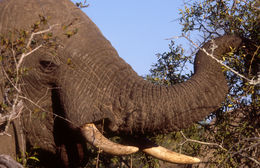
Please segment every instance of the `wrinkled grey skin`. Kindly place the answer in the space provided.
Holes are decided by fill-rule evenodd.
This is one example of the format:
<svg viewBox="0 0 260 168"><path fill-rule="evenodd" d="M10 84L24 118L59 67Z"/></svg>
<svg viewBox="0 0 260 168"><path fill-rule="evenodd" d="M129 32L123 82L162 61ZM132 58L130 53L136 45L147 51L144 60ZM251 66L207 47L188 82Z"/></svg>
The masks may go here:
<svg viewBox="0 0 260 168"><path fill-rule="evenodd" d="M188 127L192 123L200 120L218 108L220 104L224 99L227 92L227 85L220 66L213 60L205 55L202 51L198 52L195 61L195 74L186 82L172 86L165 86L153 85L137 75L129 65L119 57L116 51L110 43L102 34L93 22L79 9L67 0L1 0L0 5L0 33L6 35L8 30L19 29L30 30L30 25L39 20L39 14L49 17L48 25L59 24L50 31L59 38L56 39L60 44L55 55L45 48L40 49L24 59L22 66L29 69L28 73L22 77L23 84L22 89L23 93L30 101L24 100L26 108L22 114L23 130L28 144L39 147L51 153L60 153L63 162L76 162L80 152L75 152L76 145L82 143L79 127L86 123L98 123L104 120L106 131L121 134L133 135L147 133L168 132ZM217 56L229 51L229 46L236 47L240 44L240 39L234 36L225 36L214 40L219 48L213 53ZM61 27L73 23L71 29L77 28L79 32L68 39ZM209 51L210 42L203 46ZM56 116L64 117L66 121Z"/></svg>

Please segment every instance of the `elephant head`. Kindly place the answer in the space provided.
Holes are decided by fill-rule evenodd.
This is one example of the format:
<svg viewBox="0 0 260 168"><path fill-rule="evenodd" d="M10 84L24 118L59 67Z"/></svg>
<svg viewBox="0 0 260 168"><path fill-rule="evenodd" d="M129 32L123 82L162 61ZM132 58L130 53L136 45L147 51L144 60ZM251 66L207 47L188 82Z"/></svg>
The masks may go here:
<svg viewBox="0 0 260 168"><path fill-rule="evenodd" d="M22 114L23 128L28 142L43 149L54 153L58 151L62 156L64 161L70 160L70 156L63 155L64 150L68 155L78 143L82 144L86 141L101 148L105 151L114 154L128 154L136 152L140 149L149 154L164 160L179 163L198 163L199 159L177 154L159 146L149 144L149 145L124 146L111 142L104 137L94 125L104 121L104 127L107 132L134 136L146 133L164 133L188 127L191 123L202 120L206 116L218 108L224 99L227 92L227 84L220 65L202 51L198 51L195 61L195 73L188 81L171 86L161 86L150 83L139 76L124 60L119 57L117 52L92 21L69 0L0 0L0 33L6 35L10 30L19 29L30 30L30 26L39 21L39 15L49 18L45 28L52 27L51 32L56 36L59 43L54 52L47 48L41 47L23 60L21 67L29 69L22 77L22 97L26 108ZM214 40L217 47L214 51L214 56L219 58L223 54L229 51L231 47L238 47L241 41L237 36L225 35ZM77 29L77 33L69 38L65 35L61 28L68 25ZM206 51L211 52L211 41L202 46Z"/></svg>

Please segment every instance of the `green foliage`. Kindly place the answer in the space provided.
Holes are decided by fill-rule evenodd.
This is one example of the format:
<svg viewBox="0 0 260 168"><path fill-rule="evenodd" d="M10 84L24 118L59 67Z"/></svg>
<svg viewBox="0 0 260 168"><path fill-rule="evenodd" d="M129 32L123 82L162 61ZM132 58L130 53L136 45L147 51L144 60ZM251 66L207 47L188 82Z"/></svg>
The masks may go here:
<svg viewBox="0 0 260 168"><path fill-rule="evenodd" d="M165 52L162 54L157 54L157 58L158 58L157 62L153 65L151 71L150 69L151 75L146 76L148 77L146 78L154 83L160 84L164 84L168 85L182 82L186 80L190 77L191 73L192 72L185 74L186 63L187 64L192 63L192 58L189 56L184 56L184 49L180 46L175 47L173 42L172 40L169 46L169 52Z"/></svg>
<svg viewBox="0 0 260 168"><path fill-rule="evenodd" d="M40 160L37 158L39 157L37 152L37 148L33 148L35 149L31 149L29 152L25 152L23 156L18 157L17 160L19 162L25 166L27 168L33 168L40 167L39 162L40 164Z"/></svg>
<svg viewBox="0 0 260 168"><path fill-rule="evenodd" d="M217 1L209 0L205 0L201 1L196 1L191 4L185 4L185 10L180 10L180 13L182 16L180 20L183 27L183 32L194 31L201 31L206 32L210 34L216 34L229 33L242 34L246 36L252 36L252 34L256 35L259 31L259 21L257 17L259 15L259 11L254 5L255 1L251 0L246 1L230 0L224 1L226 0L215 0Z"/></svg>

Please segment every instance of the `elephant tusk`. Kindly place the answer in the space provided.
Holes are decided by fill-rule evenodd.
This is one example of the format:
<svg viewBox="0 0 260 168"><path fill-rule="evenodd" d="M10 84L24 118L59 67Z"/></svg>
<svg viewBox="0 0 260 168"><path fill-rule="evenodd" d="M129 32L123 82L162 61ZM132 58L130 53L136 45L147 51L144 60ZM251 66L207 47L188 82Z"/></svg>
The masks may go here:
<svg viewBox="0 0 260 168"><path fill-rule="evenodd" d="M134 146L127 146L115 143L111 141L102 135L102 133L97 129L95 125L91 123L92 124L86 124L81 128L83 135L90 144L104 152L107 153L114 155L127 155L135 153L139 150L139 148ZM158 159L173 163L182 164L192 164L199 163L201 160L195 157L193 157L177 153L167 149L161 146L159 146L147 140L144 140L147 147L142 147L142 151L147 154L152 156Z"/></svg>
<svg viewBox="0 0 260 168"><path fill-rule="evenodd" d="M198 158L189 156L174 152L165 148L164 147L153 144L151 143L153 142L149 142L149 147L143 149L142 151L147 154L152 156L158 159L173 163L180 164L192 164L199 163L202 161Z"/></svg>
<svg viewBox="0 0 260 168"><path fill-rule="evenodd" d="M114 155L127 155L135 153L139 150L139 148L134 146L127 146L115 143L111 141L102 135L102 133L98 130L94 124L86 124L81 128L83 135L90 144L99 149L107 153Z"/></svg>

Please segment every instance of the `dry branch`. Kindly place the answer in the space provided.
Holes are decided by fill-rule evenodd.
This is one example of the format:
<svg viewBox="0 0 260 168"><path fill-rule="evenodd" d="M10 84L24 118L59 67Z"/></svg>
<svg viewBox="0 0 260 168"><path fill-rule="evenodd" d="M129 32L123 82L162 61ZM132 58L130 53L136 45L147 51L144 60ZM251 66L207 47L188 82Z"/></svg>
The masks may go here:
<svg viewBox="0 0 260 168"><path fill-rule="evenodd" d="M4 131L0 135L2 134L6 134L8 130L9 123L20 116L21 113L23 108L24 108L23 101L24 97L22 100L21 97L21 92L19 80L19 71L21 67L22 63L26 57L30 55L41 48L43 46L41 43L40 45L36 47L32 50L28 52L23 53L20 58L18 62L16 62L16 55L14 50L12 49L13 56L15 60L16 70L16 82L14 83L8 75L4 69L3 68L3 72L6 78L13 88L15 88L16 92L17 93L13 96L15 97L12 104L9 104L12 106L12 110L6 114L0 114L0 125L7 123L5 126ZM59 25L60 24L56 24L49 26L49 28L48 29L32 33L26 46L26 49L29 50L31 45L32 41L36 35L38 35L46 33L52 30L54 27Z"/></svg>
<svg viewBox="0 0 260 168"><path fill-rule="evenodd" d="M216 143L212 143L200 141L187 138L181 130L180 132L185 140L185 141L180 144L181 146L188 142L198 143L203 145L216 146L220 148L225 151L227 151L227 149L226 149L221 145Z"/></svg>

